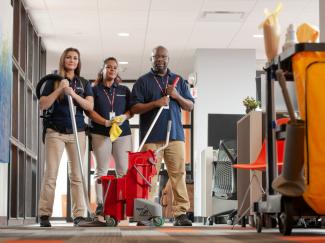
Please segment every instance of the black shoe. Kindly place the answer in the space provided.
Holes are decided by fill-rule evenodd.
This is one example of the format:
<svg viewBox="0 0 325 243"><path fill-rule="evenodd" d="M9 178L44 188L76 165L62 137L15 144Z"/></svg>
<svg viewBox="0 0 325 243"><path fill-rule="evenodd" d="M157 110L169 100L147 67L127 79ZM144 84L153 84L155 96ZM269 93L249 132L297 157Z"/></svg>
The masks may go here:
<svg viewBox="0 0 325 243"><path fill-rule="evenodd" d="M79 226L79 223L85 222L87 220L85 218L81 217L77 217L73 219L73 226Z"/></svg>
<svg viewBox="0 0 325 243"><path fill-rule="evenodd" d="M97 215L103 215L103 204L102 203L98 203L95 213Z"/></svg>
<svg viewBox="0 0 325 243"><path fill-rule="evenodd" d="M192 226L192 222L188 219L186 214L184 214L177 216L175 219L174 226Z"/></svg>
<svg viewBox="0 0 325 243"><path fill-rule="evenodd" d="M49 216L45 215L44 216L40 216L40 227L51 227L51 224L49 220Z"/></svg>

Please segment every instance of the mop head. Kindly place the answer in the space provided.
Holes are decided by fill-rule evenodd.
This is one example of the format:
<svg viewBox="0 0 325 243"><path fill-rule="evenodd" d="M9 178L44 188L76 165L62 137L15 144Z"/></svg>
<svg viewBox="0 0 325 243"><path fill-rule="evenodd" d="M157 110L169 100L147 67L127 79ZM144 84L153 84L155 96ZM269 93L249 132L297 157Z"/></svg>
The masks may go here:
<svg viewBox="0 0 325 243"><path fill-rule="evenodd" d="M296 180L288 180L282 175L281 175L274 179L274 180L272 183L272 188L277 191L283 195L287 196L294 197L302 196L305 190L305 187L304 178L302 177Z"/></svg>

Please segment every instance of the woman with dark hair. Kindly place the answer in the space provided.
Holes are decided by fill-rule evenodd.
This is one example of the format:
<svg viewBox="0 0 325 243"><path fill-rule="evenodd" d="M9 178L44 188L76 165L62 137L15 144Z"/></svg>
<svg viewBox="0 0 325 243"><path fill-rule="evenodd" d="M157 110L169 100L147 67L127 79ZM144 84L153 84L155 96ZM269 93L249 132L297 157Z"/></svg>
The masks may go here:
<svg viewBox="0 0 325 243"><path fill-rule="evenodd" d="M67 48L61 55L59 66L59 74L65 79L53 83L47 82L41 95L39 105L41 110L51 109L50 117L48 119L48 127L46 128L45 145L45 169L42 184L39 203L40 227L52 227L49 218L52 214L57 176L60 162L64 149L66 149L69 161L68 163L72 202L72 212L74 219L74 226L78 226L81 221L84 220L85 208L84 204L82 179L76 147L76 141L73 132L67 95L71 96L76 106L76 112L75 116L82 159L84 155L86 146L85 125L83 111L89 111L93 109L93 93L90 83L86 80L80 77L81 64L80 53L76 48Z"/></svg>
<svg viewBox="0 0 325 243"><path fill-rule="evenodd" d="M109 161L114 157L116 168L115 168L117 176L121 177L126 174L128 166L128 154L127 152L132 150L131 132L128 119L131 118L130 107L130 91L128 87L120 84L121 79L118 75L118 62L115 57L110 57L105 59L102 74L98 79L97 84L93 87L94 101L94 110L87 113L92 121L91 124L92 147L96 159L95 176L95 182L97 206L96 212L97 216L102 214L103 206L103 198L102 185L98 183L98 179L102 176L107 175ZM115 120L117 123L121 130L121 134L116 140L112 141L110 137L110 133L111 127Z"/></svg>

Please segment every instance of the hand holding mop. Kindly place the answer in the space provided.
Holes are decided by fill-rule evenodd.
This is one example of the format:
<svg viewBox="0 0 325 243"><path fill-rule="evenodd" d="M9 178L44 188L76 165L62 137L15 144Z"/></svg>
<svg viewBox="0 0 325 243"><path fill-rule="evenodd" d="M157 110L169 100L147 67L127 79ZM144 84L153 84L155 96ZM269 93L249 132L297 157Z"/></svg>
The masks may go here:
<svg viewBox="0 0 325 243"><path fill-rule="evenodd" d="M162 105L159 110L154 119L145 136L140 146L139 147L137 152L140 152L148 137L151 132L151 131L153 128L161 113L164 108ZM178 82L180 78L177 76L173 82L173 87L176 87ZM166 96L169 97L169 95Z"/></svg>

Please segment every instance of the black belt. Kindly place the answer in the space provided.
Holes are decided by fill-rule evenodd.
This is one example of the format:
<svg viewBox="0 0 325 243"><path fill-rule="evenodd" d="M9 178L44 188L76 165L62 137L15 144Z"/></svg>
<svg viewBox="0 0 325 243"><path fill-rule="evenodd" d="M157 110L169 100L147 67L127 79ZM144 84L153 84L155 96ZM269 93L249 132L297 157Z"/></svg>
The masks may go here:
<svg viewBox="0 0 325 243"><path fill-rule="evenodd" d="M60 127L52 124L47 128L50 128L56 131L57 132L64 134L73 134L73 129L68 128L64 127ZM81 132L85 131L85 128L77 128L77 132Z"/></svg>

